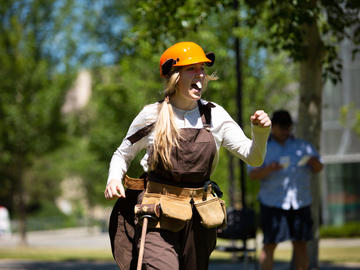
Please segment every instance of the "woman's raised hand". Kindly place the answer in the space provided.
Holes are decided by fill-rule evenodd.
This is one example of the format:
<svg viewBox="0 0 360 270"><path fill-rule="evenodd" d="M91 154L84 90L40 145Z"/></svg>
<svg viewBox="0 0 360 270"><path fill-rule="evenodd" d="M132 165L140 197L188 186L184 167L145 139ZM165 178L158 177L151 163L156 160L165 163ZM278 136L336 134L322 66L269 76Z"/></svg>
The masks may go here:
<svg viewBox="0 0 360 270"><path fill-rule="evenodd" d="M257 110L250 118L251 122L253 125L257 125L261 127L270 127L271 125L271 121L267 113L262 110Z"/></svg>

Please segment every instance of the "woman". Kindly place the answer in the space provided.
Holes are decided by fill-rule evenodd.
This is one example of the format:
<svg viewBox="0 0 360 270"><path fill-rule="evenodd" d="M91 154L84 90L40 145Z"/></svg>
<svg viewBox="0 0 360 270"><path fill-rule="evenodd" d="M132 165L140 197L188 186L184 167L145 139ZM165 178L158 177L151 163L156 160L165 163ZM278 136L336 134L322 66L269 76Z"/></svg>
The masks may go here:
<svg viewBox="0 0 360 270"><path fill-rule="evenodd" d="M126 196L122 180L131 161L140 150L147 149L146 154L141 163L147 175L147 186L139 201L143 204L161 205L162 213L160 218L151 225L146 235L145 249L143 261L146 269L207 269L210 255L216 245L216 227L223 223L225 214L219 210L214 214L215 209L219 209L219 203L210 180L210 176L218 161L219 147L223 146L250 165L257 166L262 164L266 150L266 144L272 122L264 111L256 111L250 118L252 125L252 140L246 137L238 125L220 105L200 99L208 81L216 78L206 75L204 64L213 65L216 56L212 53L205 54L200 46L192 42L179 42L167 49L160 58L160 75L167 81L163 101L145 106L131 124L126 138L115 152L111 160L108 180L105 192L105 199L122 198Z"/></svg>

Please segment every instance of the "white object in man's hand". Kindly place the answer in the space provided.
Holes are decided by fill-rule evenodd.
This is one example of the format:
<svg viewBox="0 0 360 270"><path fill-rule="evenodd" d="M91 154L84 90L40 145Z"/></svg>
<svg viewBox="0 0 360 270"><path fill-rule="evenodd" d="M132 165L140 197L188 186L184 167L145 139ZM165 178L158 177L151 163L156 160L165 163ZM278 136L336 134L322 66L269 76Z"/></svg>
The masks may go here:
<svg viewBox="0 0 360 270"><path fill-rule="evenodd" d="M305 166L309 160L310 158L310 156L308 155L306 155L302 157L297 164L297 166L302 167L300 166Z"/></svg>

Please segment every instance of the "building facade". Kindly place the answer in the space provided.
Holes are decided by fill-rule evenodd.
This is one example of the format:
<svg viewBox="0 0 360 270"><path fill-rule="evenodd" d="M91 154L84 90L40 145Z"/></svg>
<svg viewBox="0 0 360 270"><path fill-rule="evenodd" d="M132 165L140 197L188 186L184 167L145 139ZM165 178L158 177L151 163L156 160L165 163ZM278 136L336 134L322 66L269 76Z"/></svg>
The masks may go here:
<svg viewBox="0 0 360 270"><path fill-rule="evenodd" d="M341 225L347 222L356 221L360 221L360 56L358 53L354 59L352 56L352 51L354 46L350 41L346 40L340 45L340 55L343 62L342 81L335 85L329 82L326 83L323 94L322 133L321 142L321 152L323 160L325 164L325 169L322 175L322 220L325 225Z"/></svg>

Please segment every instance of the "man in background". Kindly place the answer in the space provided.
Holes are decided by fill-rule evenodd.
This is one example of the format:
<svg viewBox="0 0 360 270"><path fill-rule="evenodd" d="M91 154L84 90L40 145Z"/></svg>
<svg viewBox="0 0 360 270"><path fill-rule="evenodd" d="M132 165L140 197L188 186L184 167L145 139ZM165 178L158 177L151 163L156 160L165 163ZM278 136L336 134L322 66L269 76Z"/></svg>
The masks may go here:
<svg viewBox="0 0 360 270"><path fill-rule="evenodd" d="M294 252L294 260L296 269L308 269L308 259L306 242L312 239L312 221L310 208L311 202L311 197L310 182L313 173L317 173L322 170L323 166L320 160L319 155L315 149L310 143L300 139L295 138L292 134L293 121L288 111L282 110L278 110L273 113L271 134L268 141L266 159L261 167L249 167L249 174L251 179L257 179L261 181L260 191L258 197L260 202L261 220L261 225L264 237L263 246L260 257L261 270L265 270L272 269L274 252L278 243L291 239Z"/></svg>

